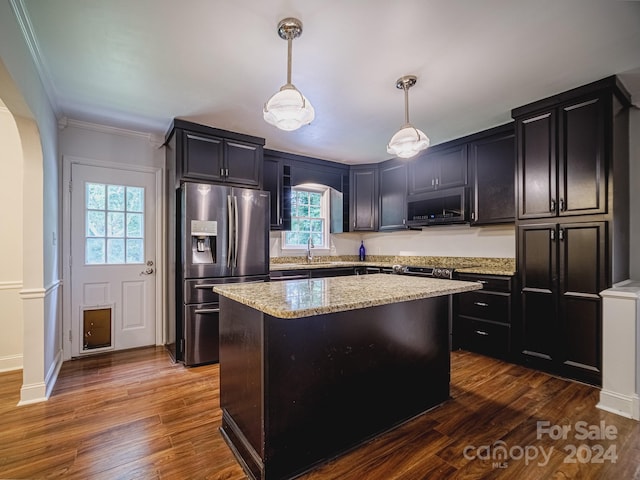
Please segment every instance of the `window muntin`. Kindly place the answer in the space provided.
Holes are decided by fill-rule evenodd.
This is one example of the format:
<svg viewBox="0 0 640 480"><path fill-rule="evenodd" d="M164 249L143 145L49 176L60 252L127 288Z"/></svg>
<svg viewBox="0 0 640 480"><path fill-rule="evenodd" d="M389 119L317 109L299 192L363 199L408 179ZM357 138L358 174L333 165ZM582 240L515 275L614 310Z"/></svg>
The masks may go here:
<svg viewBox="0 0 640 480"><path fill-rule="evenodd" d="M144 187L139 187L94 183L86 182L85 187L85 265L116 264L139 264L144 263Z"/></svg>

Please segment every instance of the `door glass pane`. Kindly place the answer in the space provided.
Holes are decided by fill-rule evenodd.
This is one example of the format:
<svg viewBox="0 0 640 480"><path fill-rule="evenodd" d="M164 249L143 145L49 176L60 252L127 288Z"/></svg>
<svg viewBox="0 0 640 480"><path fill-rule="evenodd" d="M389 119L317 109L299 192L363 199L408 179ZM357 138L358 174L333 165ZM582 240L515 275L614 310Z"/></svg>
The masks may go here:
<svg viewBox="0 0 640 480"><path fill-rule="evenodd" d="M85 217L86 221L85 264L107 264L144 263L144 188L119 185L112 185L92 183L86 183Z"/></svg>
<svg viewBox="0 0 640 480"><path fill-rule="evenodd" d="M107 264L114 264L125 263L124 248L124 239L107 239Z"/></svg>
<svg viewBox="0 0 640 480"><path fill-rule="evenodd" d="M144 259L144 251L143 240L139 239L128 239L127 242L126 259L126 263L143 263Z"/></svg>
<svg viewBox="0 0 640 480"><path fill-rule="evenodd" d="M105 240L102 238L87 238L85 252L86 250L85 259L85 264L105 264Z"/></svg>
<svg viewBox="0 0 640 480"><path fill-rule="evenodd" d="M125 216L124 213L114 212L108 212L107 217L107 236L112 237L124 237L125 231L124 224L124 220Z"/></svg>
<svg viewBox="0 0 640 480"><path fill-rule="evenodd" d="M130 212L143 212L144 202L144 189L139 187L127 187L126 191L127 203L126 210Z"/></svg>
<svg viewBox="0 0 640 480"><path fill-rule="evenodd" d="M108 210L124 211L125 207L124 194L125 190L125 186L113 185L108 185L107 189L108 195Z"/></svg>

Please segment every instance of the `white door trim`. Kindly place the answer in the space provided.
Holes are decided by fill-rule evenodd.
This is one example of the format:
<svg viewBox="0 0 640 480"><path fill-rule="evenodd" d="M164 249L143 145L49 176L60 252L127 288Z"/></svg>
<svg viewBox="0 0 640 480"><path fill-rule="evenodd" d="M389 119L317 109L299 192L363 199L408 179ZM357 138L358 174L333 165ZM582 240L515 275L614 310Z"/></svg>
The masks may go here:
<svg viewBox="0 0 640 480"><path fill-rule="evenodd" d="M165 344L164 331L164 321L165 309L163 308L165 296L165 268L164 261L165 257L164 222L166 205L165 200L165 192L164 172L162 168L127 164L73 156L63 155L62 205L63 211L62 268L64 283L62 300L63 332L62 338L63 360L71 359L72 345L69 334L72 330L71 319L71 270L69 262L71 255L71 195L70 186L72 165L74 164L150 173L155 174L156 192L156 269L156 309L155 330L156 346Z"/></svg>

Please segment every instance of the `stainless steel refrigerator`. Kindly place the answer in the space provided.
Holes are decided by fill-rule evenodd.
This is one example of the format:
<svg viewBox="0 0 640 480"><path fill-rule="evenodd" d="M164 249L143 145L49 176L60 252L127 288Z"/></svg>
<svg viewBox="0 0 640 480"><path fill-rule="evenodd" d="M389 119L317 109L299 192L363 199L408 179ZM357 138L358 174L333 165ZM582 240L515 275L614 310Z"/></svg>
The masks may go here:
<svg viewBox="0 0 640 480"><path fill-rule="evenodd" d="M176 239L175 320L175 343L169 349L176 361L181 361L188 366L217 362L219 346L218 334L219 314L218 295L211 290L215 284L238 282L263 282L268 280L269 252L270 201L269 192L210 184L184 183L178 192L176 209L180 216L176 226L178 233Z"/></svg>

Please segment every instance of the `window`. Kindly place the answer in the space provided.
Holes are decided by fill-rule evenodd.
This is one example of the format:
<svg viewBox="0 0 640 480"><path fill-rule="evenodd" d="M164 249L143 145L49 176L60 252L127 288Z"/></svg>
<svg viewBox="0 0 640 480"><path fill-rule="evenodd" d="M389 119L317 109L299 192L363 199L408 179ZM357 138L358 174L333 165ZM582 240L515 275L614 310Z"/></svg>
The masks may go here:
<svg viewBox="0 0 640 480"><path fill-rule="evenodd" d="M144 255L144 188L119 185L112 185L93 183L86 183L85 210L85 264L118 264L143 263Z"/></svg>
<svg viewBox="0 0 640 480"><path fill-rule="evenodd" d="M283 249L306 249L310 237L313 242L314 248L329 249L329 238L328 231L329 219L328 196L326 187L299 186L291 189L291 209L292 213L291 230L283 233Z"/></svg>

